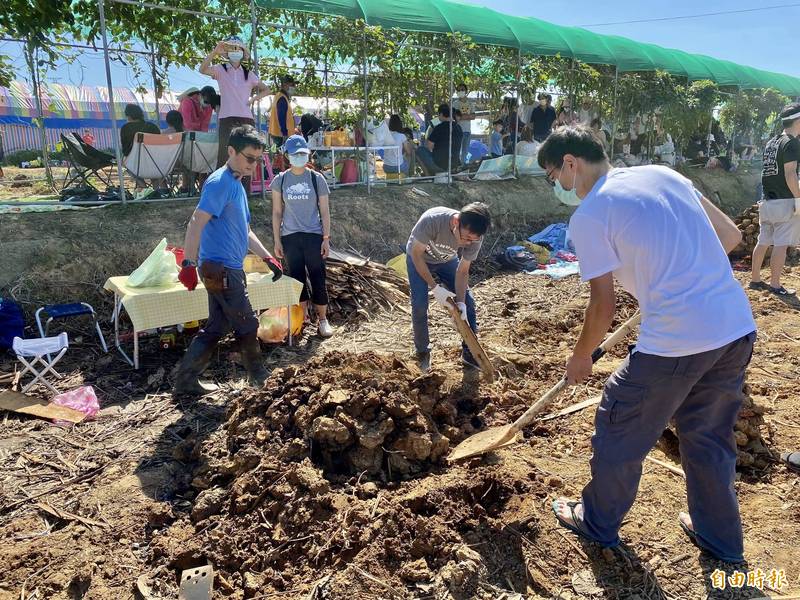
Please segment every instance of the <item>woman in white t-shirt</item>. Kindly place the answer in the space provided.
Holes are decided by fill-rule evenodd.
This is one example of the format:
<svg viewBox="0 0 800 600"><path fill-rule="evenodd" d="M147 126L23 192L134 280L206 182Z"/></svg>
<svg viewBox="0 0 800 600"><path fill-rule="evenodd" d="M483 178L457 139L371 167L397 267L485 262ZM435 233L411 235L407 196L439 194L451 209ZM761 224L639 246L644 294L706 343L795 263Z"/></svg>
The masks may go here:
<svg viewBox="0 0 800 600"><path fill-rule="evenodd" d="M527 125L522 131L520 141L517 145L517 156L536 156L538 152L539 144L533 140L532 131Z"/></svg>
<svg viewBox="0 0 800 600"><path fill-rule="evenodd" d="M411 148L407 137L403 131L403 125L399 115L393 113L390 117L388 126L395 145L398 149L389 149L385 151L383 165L384 173L399 173L408 174L409 170L409 157L411 153Z"/></svg>

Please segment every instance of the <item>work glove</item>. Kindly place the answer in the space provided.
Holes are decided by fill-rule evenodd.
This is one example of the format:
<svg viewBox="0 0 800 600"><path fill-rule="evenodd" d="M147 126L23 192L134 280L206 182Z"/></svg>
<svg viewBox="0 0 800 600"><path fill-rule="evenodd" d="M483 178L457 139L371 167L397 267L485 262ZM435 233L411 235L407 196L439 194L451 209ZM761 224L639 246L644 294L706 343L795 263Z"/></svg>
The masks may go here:
<svg viewBox="0 0 800 600"><path fill-rule="evenodd" d="M272 271L273 275L272 281L274 282L278 280L283 274L283 269L281 264L278 260L271 256L269 256L264 258L264 262L267 264L268 268Z"/></svg>
<svg viewBox="0 0 800 600"><path fill-rule="evenodd" d="M448 305L448 299L455 299L455 294L451 292L445 288L441 285L437 285L433 288L432 293L436 301L446 308Z"/></svg>
<svg viewBox="0 0 800 600"><path fill-rule="evenodd" d="M178 277L179 281L190 291L194 291L198 284L198 278L197 269L194 264L187 264L181 268Z"/></svg>
<svg viewBox="0 0 800 600"><path fill-rule="evenodd" d="M463 302L457 302L456 305L460 312L461 319L465 321L467 321L467 308L465 303Z"/></svg>

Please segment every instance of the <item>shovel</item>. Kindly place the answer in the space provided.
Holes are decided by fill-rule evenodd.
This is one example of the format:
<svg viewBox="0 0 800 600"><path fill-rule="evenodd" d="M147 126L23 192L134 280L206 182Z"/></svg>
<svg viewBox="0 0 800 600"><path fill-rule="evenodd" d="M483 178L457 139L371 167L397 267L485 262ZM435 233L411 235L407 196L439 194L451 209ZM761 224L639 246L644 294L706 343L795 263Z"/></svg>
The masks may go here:
<svg viewBox="0 0 800 600"><path fill-rule="evenodd" d="M557 384L548 391L521 416L515 421L509 425L494 427L470 436L459 444L448 457L448 461L452 462L486 453L504 446L514 441L516 434L533 421L534 417L551 403L567 385L567 380L565 375ZM626 337L628 333L640 323L641 316L638 310L630 319L623 324L594 351L591 358L593 363L600 359L610 348Z"/></svg>
<svg viewBox="0 0 800 600"><path fill-rule="evenodd" d="M461 314L452 298L448 298L447 303L447 307L454 321L456 327L459 333L473 357L477 362L487 381L490 382L494 381L494 369L489 359L468 323L461 318Z"/></svg>

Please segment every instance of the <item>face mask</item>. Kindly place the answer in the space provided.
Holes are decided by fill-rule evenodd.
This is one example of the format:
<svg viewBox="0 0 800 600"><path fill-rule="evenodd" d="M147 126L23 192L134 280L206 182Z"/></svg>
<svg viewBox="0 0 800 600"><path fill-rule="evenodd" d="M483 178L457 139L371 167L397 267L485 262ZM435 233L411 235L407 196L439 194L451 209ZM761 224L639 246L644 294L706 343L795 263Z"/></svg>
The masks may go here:
<svg viewBox="0 0 800 600"><path fill-rule="evenodd" d="M467 97L467 92L465 91L459 91L458 93L457 91L457 96L462 99Z"/></svg>
<svg viewBox="0 0 800 600"><path fill-rule="evenodd" d="M287 88L287 91L289 95L294 95L296 91L296 88L292 86Z"/></svg>
<svg viewBox="0 0 800 600"><path fill-rule="evenodd" d="M299 153L297 154L289 155L289 162L292 167L303 167L307 164L308 160L308 156L304 153Z"/></svg>
<svg viewBox="0 0 800 600"><path fill-rule="evenodd" d="M577 206L581 204L581 200L578 196L576 190L576 185L577 170L573 182L572 189L568 191L564 189L558 178L555 182L554 192L558 200L564 204L570 206Z"/></svg>
<svg viewBox="0 0 800 600"><path fill-rule="evenodd" d="M240 63L243 57L243 52L241 51L233 51L228 53L228 57L231 63Z"/></svg>

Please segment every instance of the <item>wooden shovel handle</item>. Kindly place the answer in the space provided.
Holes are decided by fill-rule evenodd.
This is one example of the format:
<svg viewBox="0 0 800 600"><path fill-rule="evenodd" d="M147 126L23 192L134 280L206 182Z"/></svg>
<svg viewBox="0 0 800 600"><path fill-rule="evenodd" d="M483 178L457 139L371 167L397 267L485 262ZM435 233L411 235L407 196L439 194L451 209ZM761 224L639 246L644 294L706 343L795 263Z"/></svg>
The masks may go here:
<svg viewBox="0 0 800 600"><path fill-rule="evenodd" d="M447 307L454 321L454 323L460 335L470 351L473 357L481 368L481 371L489 382L494 381L494 370L489 359L468 323L461 318L461 314L453 299L449 298L447 301Z"/></svg>
<svg viewBox="0 0 800 600"><path fill-rule="evenodd" d="M558 383L549 390L516 420L510 425L510 429L515 433L519 431L529 424L534 418L539 413L550 404L552 400L560 394L567 386L566 374ZM592 354L592 362L594 363L598 360L612 347L626 337L631 330L638 326L641 320L641 315L638 310L629 320L624 323L603 342Z"/></svg>

